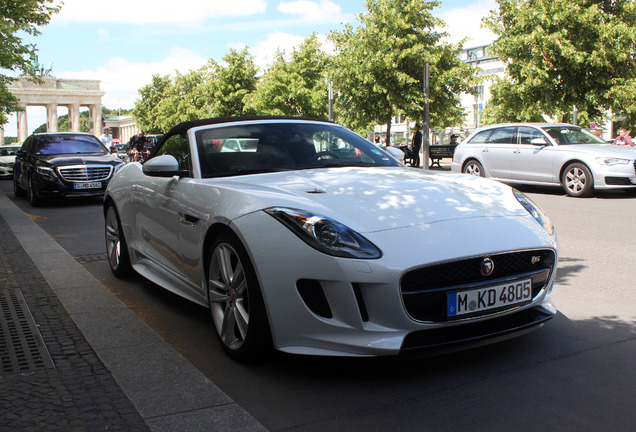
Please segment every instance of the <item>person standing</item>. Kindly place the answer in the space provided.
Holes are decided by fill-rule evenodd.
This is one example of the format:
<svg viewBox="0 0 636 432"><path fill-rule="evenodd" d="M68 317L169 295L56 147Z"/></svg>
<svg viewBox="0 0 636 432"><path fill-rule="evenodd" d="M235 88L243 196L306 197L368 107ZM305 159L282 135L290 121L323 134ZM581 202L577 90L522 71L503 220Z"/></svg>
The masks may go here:
<svg viewBox="0 0 636 432"><path fill-rule="evenodd" d="M103 134L100 136L100 140L109 151L111 150L112 142L113 138L111 134L110 136L110 131L109 127L105 127L103 130Z"/></svg>
<svg viewBox="0 0 636 432"><path fill-rule="evenodd" d="M616 145L625 146L625 145L634 147L634 144L629 135L627 130L624 128L620 128L619 131L619 135L614 139L613 144Z"/></svg>
<svg viewBox="0 0 636 432"><path fill-rule="evenodd" d="M419 124L415 124L414 128L414 132L412 140L412 166L419 167L420 161L420 152L422 144L422 134L419 127Z"/></svg>

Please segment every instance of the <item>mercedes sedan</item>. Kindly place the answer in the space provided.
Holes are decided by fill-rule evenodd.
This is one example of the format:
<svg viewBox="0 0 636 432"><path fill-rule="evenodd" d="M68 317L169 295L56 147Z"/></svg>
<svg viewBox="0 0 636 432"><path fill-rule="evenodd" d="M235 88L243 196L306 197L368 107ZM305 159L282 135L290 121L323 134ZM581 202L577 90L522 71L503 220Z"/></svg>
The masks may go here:
<svg viewBox="0 0 636 432"><path fill-rule="evenodd" d="M562 187L566 194L575 197L583 197L591 195L595 189L623 189L636 188L636 148L628 146L619 146L608 144L590 132L577 126L566 124L527 123L491 125L478 129L456 148L451 167L452 171L490 178L512 184L545 185Z"/></svg>
<svg viewBox="0 0 636 432"><path fill-rule="evenodd" d="M103 196L106 187L115 172L124 165L123 161L111 154L96 137L88 133L70 132L59 132L57 133L39 133L29 136L16 154L13 176L15 197L28 196L32 205L37 207L44 199L58 197L74 197Z"/></svg>
<svg viewBox="0 0 636 432"><path fill-rule="evenodd" d="M446 351L502 340L538 328L557 313L550 300L557 268L557 249L554 229L546 215L523 194L503 184L477 177L407 168L376 146L347 129L330 122L280 117L242 117L191 121L177 125L160 140L147 162L126 164L107 186L104 203L106 249L110 268L120 278L134 271L164 288L208 308L220 344L231 357L240 360L258 359L275 349L286 353L337 356L374 356ZM249 151L222 152L224 142L250 142Z"/></svg>

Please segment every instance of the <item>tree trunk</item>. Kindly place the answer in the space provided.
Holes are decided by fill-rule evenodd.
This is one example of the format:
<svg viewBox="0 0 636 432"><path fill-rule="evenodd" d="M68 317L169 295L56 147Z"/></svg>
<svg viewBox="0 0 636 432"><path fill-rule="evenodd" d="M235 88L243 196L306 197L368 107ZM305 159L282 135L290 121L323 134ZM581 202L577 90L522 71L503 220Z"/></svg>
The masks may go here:
<svg viewBox="0 0 636 432"><path fill-rule="evenodd" d="M392 144L390 144L391 138L391 126L392 122L390 119L388 123L387 122L386 135L386 145L388 146Z"/></svg>

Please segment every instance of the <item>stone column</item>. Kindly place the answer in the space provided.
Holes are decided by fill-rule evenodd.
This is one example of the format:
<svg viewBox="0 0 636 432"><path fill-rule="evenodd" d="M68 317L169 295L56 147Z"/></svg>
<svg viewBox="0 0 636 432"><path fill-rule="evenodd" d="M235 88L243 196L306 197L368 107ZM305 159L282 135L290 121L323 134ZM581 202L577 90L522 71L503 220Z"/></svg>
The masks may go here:
<svg viewBox="0 0 636 432"><path fill-rule="evenodd" d="M58 121L57 108L57 104L46 104L47 116L47 132L58 132Z"/></svg>
<svg viewBox="0 0 636 432"><path fill-rule="evenodd" d="M95 104L90 106L90 116L92 127L91 131L95 136L99 137L103 133L101 111L101 104Z"/></svg>
<svg viewBox="0 0 636 432"><path fill-rule="evenodd" d="M72 104L68 106L68 128L70 132L80 132L81 128L80 121L80 104Z"/></svg>
<svg viewBox="0 0 636 432"><path fill-rule="evenodd" d="M26 105L19 105L24 111L17 111L18 135L18 142L23 143L28 136L28 125L27 120Z"/></svg>

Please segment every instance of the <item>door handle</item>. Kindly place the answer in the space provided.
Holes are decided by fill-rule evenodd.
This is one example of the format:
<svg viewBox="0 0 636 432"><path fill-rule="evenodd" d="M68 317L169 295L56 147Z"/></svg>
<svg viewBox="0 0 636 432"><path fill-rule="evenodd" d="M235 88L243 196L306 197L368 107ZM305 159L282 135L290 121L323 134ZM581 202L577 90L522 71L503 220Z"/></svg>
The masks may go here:
<svg viewBox="0 0 636 432"><path fill-rule="evenodd" d="M199 220L199 219L194 216L183 213L178 213L178 217L179 223L183 224L190 227L196 227Z"/></svg>

